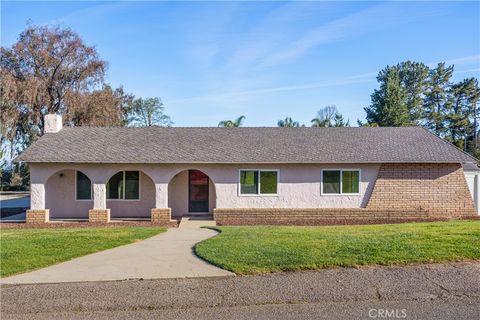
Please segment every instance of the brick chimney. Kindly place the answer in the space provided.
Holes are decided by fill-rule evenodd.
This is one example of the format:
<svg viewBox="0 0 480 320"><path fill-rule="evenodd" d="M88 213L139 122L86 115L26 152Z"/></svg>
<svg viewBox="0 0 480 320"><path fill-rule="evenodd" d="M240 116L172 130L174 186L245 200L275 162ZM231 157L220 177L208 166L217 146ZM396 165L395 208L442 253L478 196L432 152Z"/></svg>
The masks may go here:
<svg viewBox="0 0 480 320"><path fill-rule="evenodd" d="M62 118L60 115L56 114L46 114L44 118L44 133L55 133L59 132L62 128Z"/></svg>

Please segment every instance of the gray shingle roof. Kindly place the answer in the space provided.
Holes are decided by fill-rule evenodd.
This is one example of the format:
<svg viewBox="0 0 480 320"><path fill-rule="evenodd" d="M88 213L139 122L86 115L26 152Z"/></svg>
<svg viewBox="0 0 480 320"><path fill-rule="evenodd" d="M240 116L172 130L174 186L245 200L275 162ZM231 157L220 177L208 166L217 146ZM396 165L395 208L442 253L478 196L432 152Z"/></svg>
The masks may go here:
<svg viewBox="0 0 480 320"><path fill-rule="evenodd" d="M46 134L37 141L18 157L15 161L35 162L113 163L339 163L424 162L449 162L459 163L476 161L457 148L423 129L415 127L393 128L234 128L163 128L156 127L142 128L98 128L78 127L62 129L59 133Z"/></svg>
<svg viewBox="0 0 480 320"><path fill-rule="evenodd" d="M462 166L464 171L480 171L480 169L476 163L477 162L465 162L467 163L463 163Z"/></svg>

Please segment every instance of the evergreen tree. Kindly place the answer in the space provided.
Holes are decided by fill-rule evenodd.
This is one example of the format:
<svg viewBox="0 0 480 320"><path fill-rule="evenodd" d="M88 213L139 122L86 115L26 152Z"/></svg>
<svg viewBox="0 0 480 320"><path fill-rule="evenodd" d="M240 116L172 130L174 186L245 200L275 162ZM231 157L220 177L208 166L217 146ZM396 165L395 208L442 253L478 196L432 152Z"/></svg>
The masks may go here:
<svg viewBox="0 0 480 320"><path fill-rule="evenodd" d="M393 67L387 67L381 71L377 77L377 81L380 82L380 88L375 90L371 97L372 102L371 105L365 108L367 121L370 125L375 123L380 126L407 126L412 124L410 112L407 105L407 91L402 85L401 80L400 69L397 65Z"/></svg>
<svg viewBox="0 0 480 320"><path fill-rule="evenodd" d="M451 108L452 99L450 90L451 82L450 82L454 67L452 66L445 67L445 63L443 62L438 64L436 68L431 70L429 74L429 79L424 101L425 119L425 126L437 135L441 137L444 137L446 130L446 123L445 123L447 111Z"/></svg>
<svg viewBox="0 0 480 320"><path fill-rule="evenodd" d="M405 99L405 103L409 111L411 124L419 124L423 116L423 102L425 89L428 83L429 69L425 64L411 61L406 61L398 64L401 85L405 88L406 94Z"/></svg>
<svg viewBox="0 0 480 320"><path fill-rule="evenodd" d="M449 108L446 115L446 125L448 129L446 136L447 139L459 147L471 151L477 148L476 144L478 131L477 124L477 119L478 111L477 106L480 96L480 89L478 86L478 80L473 77L452 85L449 92L451 96L451 103L448 104ZM464 145L465 140L472 142L470 146Z"/></svg>
<svg viewBox="0 0 480 320"><path fill-rule="evenodd" d="M298 121L294 121L292 118L287 116L284 120L280 120L277 122L277 126L280 127L300 127L300 123Z"/></svg>
<svg viewBox="0 0 480 320"><path fill-rule="evenodd" d="M333 128L334 127L350 127L349 119L345 121L345 120L342 114L338 112L336 112L334 118Z"/></svg>

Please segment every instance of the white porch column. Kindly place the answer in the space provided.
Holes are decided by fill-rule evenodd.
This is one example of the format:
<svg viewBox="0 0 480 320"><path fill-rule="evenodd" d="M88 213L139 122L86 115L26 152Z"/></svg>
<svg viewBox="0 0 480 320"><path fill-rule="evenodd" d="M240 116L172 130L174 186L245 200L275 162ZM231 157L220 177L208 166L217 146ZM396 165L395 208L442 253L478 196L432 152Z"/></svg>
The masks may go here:
<svg viewBox="0 0 480 320"><path fill-rule="evenodd" d="M155 208L152 208L151 213L151 222L154 223L163 225L168 226L172 224L171 217L171 210L168 206L168 183L155 183Z"/></svg>
<svg viewBox="0 0 480 320"><path fill-rule="evenodd" d="M93 187L93 208L89 212L89 222L94 223L106 223L110 222L110 209L106 209L106 185L103 183L98 184L94 182Z"/></svg>
<svg viewBox="0 0 480 320"><path fill-rule="evenodd" d="M156 183L155 186L155 208L168 208L168 183Z"/></svg>
<svg viewBox="0 0 480 320"><path fill-rule="evenodd" d="M477 214L480 214L480 174L475 174L474 183L474 201L475 207Z"/></svg>
<svg viewBox="0 0 480 320"><path fill-rule="evenodd" d="M30 209L33 210L44 210L45 208L45 185L42 183L37 183L35 184L31 184L31 198Z"/></svg>
<svg viewBox="0 0 480 320"><path fill-rule="evenodd" d="M106 185L104 184L93 184L93 208L96 209L106 209Z"/></svg>
<svg viewBox="0 0 480 320"><path fill-rule="evenodd" d="M45 208L45 185L42 183L31 183L31 200L30 209L26 211L26 223L30 224L33 223L45 223L49 222L49 210Z"/></svg>

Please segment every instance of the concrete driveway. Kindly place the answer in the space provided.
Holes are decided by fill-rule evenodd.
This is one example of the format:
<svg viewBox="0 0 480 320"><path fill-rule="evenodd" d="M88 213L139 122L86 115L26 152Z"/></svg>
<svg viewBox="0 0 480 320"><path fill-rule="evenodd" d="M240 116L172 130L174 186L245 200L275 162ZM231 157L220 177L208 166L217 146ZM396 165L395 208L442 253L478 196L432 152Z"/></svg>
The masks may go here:
<svg viewBox="0 0 480 320"><path fill-rule="evenodd" d="M0 283L6 284L77 282L137 279L186 278L192 277L233 276L234 274L214 266L197 257L192 250L195 244L205 239L214 236L218 233L210 229L198 228L202 224L192 225L187 223L177 229L168 229L167 232L142 241L85 256L35 271L0 279Z"/></svg>

